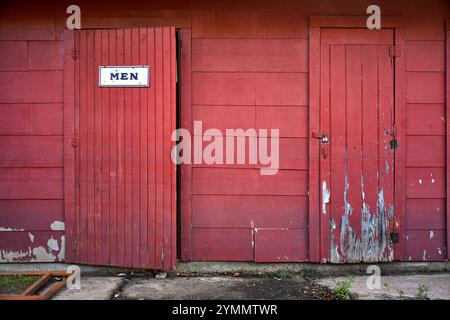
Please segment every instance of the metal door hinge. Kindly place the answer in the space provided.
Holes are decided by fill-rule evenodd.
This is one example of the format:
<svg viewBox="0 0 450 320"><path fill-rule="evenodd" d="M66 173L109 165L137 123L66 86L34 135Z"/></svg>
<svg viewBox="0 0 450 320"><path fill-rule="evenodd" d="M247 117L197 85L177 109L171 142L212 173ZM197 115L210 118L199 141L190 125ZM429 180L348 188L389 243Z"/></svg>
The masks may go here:
<svg viewBox="0 0 450 320"><path fill-rule="evenodd" d="M401 52L399 47L395 45L393 45L389 47L389 56L392 58L400 57L401 56Z"/></svg>

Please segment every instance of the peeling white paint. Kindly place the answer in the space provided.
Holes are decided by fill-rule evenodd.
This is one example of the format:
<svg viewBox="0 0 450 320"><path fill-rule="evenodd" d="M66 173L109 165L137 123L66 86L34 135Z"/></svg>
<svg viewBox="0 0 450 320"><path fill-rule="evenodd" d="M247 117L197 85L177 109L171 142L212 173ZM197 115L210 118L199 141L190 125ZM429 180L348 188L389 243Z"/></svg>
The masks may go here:
<svg viewBox="0 0 450 320"><path fill-rule="evenodd" d="M420 179L418 180L419 184L422 184L422 179Z"/></svg>
<svg viewBox="0 0 450 320"><path fill-rule="evenodd" d="M442 253L442 251L440 247L439 248L438 246L437 251L440 256Z"/></svg>
<svg viewBox="0 0 450 320"><path fill-rule="evenodd" d="M57 240L53 239L53 237L50 237L52 238L47 241L47 245L49 249L55 251L59 251L59 246Z"/></svg>
<svg viewBox="0 0 450 320"><path fill-rule="evenodd" d="M435 179L432 179L431 182L434 183L435 183Z"/></svg>
<svg viewBox="0 0 450 320"><path fill-rule="evenodd" d="M429 237L430 241L434 236L434 231L432 230L430 230Z"/></svg>
<svg viewBox="0 0 450 320"><path fill-rule="evenodd" d="M65 237L63 234L61 237L61 248L58 254L58 259L59 261L63 261L65 258Z"/></svg>
<svg viewBox="0 0 450 320"><path fill-rule="evenodd" d="M24 231L24 229L20 228L0 227L0 232L15 232Z"/></svg>
<svg viewBox="0 0 450 320"><path fill-rule="evenodd" d="M423 260L426 261L426 250L423 250Z"/></svg>
<svg viewBox="0 0 450 320"><path fill-rule="evenodd" d="M322 186L322 213L324 214L328 213L326 211L326 203L327 205L330 201L330 193L328 189L327 188L326 181L323 181Z"/></svg>
<svg viewBox="0 0 450 320"><path fill-rule="evenodd" d="M30 239L30 240L33 244L34 240L34 235L33 234L29 232L28 235Z"/></svg>
<svg viewBox="0 0 450 320"><path fill-rule="evenodd" d="M334 220L332 218L330 221L331 237L330 245L331 243L330 257L330 261L333 263L338 263L340 262L340 258L337 246L335 243L334 233L332 232L336 229L336 225Z"/></svg>
<svg viewBox="0 0 450 320"><path fill-rule="evenodd" d="M44 247L40 246L39 247L33 248L32 252L34 257L31 261L48 262L53 262L56 260L56 256L52 254L53 253L47 251Z"/></svg>
<svg viewBox="0 0 450 320"><path fill-rule="evenodd" d="M24 259L30 256L30 252L28 251L13 251L1 250L0 253L0 262L16 262Z"/></svg>
<svg viewBox="0 0 450 320"><path fill-rule="evenodd" d="M367 262L390 261L393 259L393 253L392 246L389 240L388 221L388 215L394 215L393 206L385 204L383 188L378 191L376 212L371 213L371 208L365 203L364 182L364 178L361 174L361 195L362 199L360 227L360 233L358 233L350 223L350 217L353 213L353 209L348 199L348 194L349 186L347 160L345 166L344 210L342 215L339 248L341 259L339 259L339 255L335 246L333 234L332 233L331 255L335 255L334 262L339 262L342 260L348 263L359 262ZM379 176L377 171L377 179L383 186L383 172Z"/></svg>
<svg viewBox="0 0 450 320"><path fill-rule="evenodd" d="M50 226L51 230L56 231L64 231L65 229L65 223L61 221L55 220Z"/></svg>

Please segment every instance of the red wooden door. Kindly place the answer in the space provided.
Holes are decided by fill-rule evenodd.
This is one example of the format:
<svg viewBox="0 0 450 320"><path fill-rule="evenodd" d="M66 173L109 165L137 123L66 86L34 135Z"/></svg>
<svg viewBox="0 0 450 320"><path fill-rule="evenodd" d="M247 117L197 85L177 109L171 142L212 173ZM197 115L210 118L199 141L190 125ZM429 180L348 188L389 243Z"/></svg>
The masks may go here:
<svg viewBox="0 0 450 320"><path fill-rule="evenodd" d="M73 208L69 207L67 213L67 260L71 262L141 268L158 268L169 269L174 267L176 255L176 241L175 168L170 159L171 133L175 129L176 103L176 54L175 29L171 27L158 28L108 29L84 30L75 32L75 116L74 125L76 134L73 144L75 151L75 185L73 191L75 199ZM148 65L150 69L150 87L99 87L99 66L131 66Z"/></svg>
<svg viewBox="0 0 450 320"><path fill-rule="evenodd" d="M392 29L372 31L361 29L324 29L321 34L321 84L320 121L321 131L318 136L326 135L330 142L322 140L320 144L321 228L321 251L322 259L335 263L389 261L393 259L393 245L390 240L389 223L394 214L394 149L393 134L394 100L394 62L390 56L394 39Z"/></svg>

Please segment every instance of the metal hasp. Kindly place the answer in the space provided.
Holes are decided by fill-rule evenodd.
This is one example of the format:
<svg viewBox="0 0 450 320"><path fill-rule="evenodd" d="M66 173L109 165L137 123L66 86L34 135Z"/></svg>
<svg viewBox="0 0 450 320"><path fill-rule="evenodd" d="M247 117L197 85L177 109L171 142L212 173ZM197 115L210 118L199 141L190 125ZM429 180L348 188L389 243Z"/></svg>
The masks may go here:
<svg viewBox="0 0 450 320"><path fill-rule="evenodd" d="M320 143L324 144L328 144L330 141L329 137L325 134L321 134L321 133L314 132L312 136L312 137L320 140Z"/></svg>

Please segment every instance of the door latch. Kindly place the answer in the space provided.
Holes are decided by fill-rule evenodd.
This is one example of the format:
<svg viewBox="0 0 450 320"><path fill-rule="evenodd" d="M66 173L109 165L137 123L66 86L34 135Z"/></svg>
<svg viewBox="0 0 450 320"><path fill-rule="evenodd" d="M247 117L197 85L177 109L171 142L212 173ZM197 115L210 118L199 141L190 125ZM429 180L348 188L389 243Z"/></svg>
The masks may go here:
<svg viewBox="0 0 450 320"><path fill-rule="evenodd" d="M321 153L322 159L326 159L327 157L327 152L326 147L327 145L330 141L329 137L325 134L322 134L314 132L312 136L312 137L320 140L321 146Z"/></svg>
<svg viewBox="0 0 450 320"><path fill-rule="evenodd" d="M329 143L330 141L329 137L325 134L316 133L316 132L312 134L312 137L320 140L320 143L325 144Z"/></svg>

